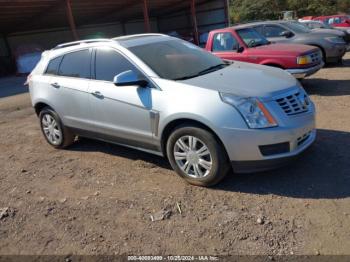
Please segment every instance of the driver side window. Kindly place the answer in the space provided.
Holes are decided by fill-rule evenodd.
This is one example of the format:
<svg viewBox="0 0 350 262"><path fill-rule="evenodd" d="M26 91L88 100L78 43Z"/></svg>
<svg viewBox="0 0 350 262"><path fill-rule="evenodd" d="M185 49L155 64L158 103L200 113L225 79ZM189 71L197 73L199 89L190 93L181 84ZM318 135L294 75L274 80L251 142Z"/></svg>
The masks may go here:
<svg viewBox="0 0 350 262"><path fill-rule="evenodd" d="M237 51L239 46L238 42L232 34L228 32L223 32L225 33L218 33L214 35L212 51L217 52L233 51Z"/></svg>
<svg viewBox="0 0 350 262"><path fill-rule="evenodd" d="M112 82L115 76L121 73L126 71L131 70L137 73L139 72L132 63L116 51L111 48L96 48L95 67L95 79L100 80Z"/></svg>
<svg viewBox="0 0 350 262"><path fill-rule="evenodd" d="M265 28L265 36L269 38L270 37L281 37L281 34L285 31L286 31L285 29L279 26L275 25L266 25Z"/></svg>

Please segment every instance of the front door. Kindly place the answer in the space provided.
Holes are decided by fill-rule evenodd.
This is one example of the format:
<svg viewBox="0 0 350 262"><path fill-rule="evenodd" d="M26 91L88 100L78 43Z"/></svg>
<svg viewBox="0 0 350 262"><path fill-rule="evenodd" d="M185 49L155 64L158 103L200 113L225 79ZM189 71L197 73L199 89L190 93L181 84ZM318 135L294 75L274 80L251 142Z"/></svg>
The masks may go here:
<svg viewBox="0 0 350 262"><path fill-rule="evenodd" d="M104 48L96 48L94 67L95 79L91 81L89 88L90 95L89 100L93 121L94 121L95 131L107 140L128 144L133 146L148 147L153 143L151 118L152 100L150 87L130 86L116 86L113 82L113 78L120 73L130 70L141 74L139 70L127 59L115 49L103 47Z"/></svg>
<svg viewBox="0 0 350 262"><path fill-rule="evenodd" d="M219 32L221 33L216 33L213 38L212 50L213 54L214 54L222 59L241 61L246 61L246 57L241 53L238 52L239 46L239 44L237 40L234 35L230 32Z"/></svg>

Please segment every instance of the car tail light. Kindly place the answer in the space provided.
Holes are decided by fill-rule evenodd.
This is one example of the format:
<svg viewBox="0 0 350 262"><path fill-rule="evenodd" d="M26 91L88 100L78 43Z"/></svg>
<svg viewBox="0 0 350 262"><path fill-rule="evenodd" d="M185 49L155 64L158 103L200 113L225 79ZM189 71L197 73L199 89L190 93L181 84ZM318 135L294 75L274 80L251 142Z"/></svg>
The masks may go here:
<svg viewBox="0 0 350 262"><path fill-rule="evenodd" d="M27 77L26 81L24 83L25 87L27 85L29 85L29 81L31 80L32 76L30 73Z"/></svg>

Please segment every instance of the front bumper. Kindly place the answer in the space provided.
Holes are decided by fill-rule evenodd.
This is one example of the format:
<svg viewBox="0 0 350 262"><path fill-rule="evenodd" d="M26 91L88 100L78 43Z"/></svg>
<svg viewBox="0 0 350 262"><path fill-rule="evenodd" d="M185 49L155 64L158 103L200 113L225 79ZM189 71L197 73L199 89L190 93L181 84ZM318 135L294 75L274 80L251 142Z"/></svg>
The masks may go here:
<svg viewBox="0 0 350 262"><path fill-rule="evenodd" d="M310 136L305 143L296 150L287 156L276 158L269 159L265 160L247 161L231 161L234 172L239 173L250 173L261 172L276 169L282 167L291 163L299 158L301 154L313 144L316 138L316 130L313 130Z"/></svg>
<svg viewBox="0 0 350 262"><path fill-rule="evenodd" d="M261 171L278 167L293 159L307 149L316 140L315 115L313 108L310 112L300 115L287 117L281 122L281 126L272 128L260 129L234 129L224 128L220 129L218 134L224 145L230 160L233 164L234 171L238 173L243 173ZM287 147L283 146L287 144Z"/></svg>
<svg viewBox="0 0 350 262"><path fill-rule="evenodd" d="M286 71L293 75L295 78L300 79L301 79L314 74L320 70L324 66L324 62L321 62L321 63L315 66L307 68L297 69L287 69Z"/></svg>

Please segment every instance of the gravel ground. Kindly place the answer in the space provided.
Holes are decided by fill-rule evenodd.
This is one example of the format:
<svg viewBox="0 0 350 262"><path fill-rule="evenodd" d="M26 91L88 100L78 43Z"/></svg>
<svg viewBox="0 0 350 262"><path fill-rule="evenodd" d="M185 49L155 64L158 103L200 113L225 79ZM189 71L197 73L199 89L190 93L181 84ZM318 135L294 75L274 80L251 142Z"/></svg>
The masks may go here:
<svg viewBox="0 0 350 262"><path fill-rule="evenodd" d="M285 254L350 254L350 55L348 54L343 66L334 66L324 69L302 83L316 104L318 113L317 119L318 137L313 147L291 166L271 172L247 175L231 175L215 188L209 189L188 185L173 172L166 160L152 155L114 145L85 139L81 139L67 150L55 150L46 143L40 132L37 118L30 106L28 93L0 99L0 254L177 254L209 254L213 255L240 254L266 254L270 255ZM151 222L151 215L155 220L165 214L165 220Z"/></svg>

